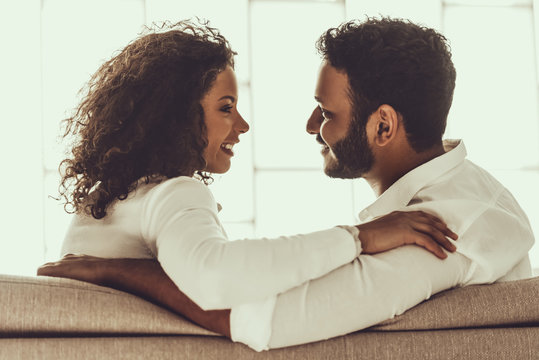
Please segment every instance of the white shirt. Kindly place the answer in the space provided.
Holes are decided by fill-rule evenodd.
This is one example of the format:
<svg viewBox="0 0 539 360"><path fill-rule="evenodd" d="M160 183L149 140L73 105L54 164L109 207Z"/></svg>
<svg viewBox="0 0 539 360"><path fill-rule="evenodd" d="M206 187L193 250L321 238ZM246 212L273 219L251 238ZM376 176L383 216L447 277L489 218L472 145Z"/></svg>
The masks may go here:
<svg viewBox="0 0 539 360"><path fill-rule="evenodd" d="M437 215L460 237L453 242L458 250L442 261L422 248L413 245L405 246L372 256L362 254L355 260L318 279L309 281L278 296L273 309L269 309L266 303L245 305L239 317L250 320L249 332L256 333L251 327L271 329L271 339L266 346L256 339L236 333L236 338L247 338L254 349L276 348L321 340L363 329L400 314L436 293L452 287L531 277L531 270L528 253L535 240L528 219L508 190L483 169L465 159L466 151L461 141L445 141L446 153L412 170L396 182L372 204L360 213L360 220L368 221L396 210L408 211L421 210Z"/></svg>
<svg viewBox="0 0 539 360"><path fill-rule="evenodd" d="M236 333L238 328L244 328L244 319L236 315L236 309L244 304L264 300L261 306L265 309L266 323L270 322L276 295L310 280L324 275L356 258L360 250L350 232L339 227L314 233L270 239L244 240L229 241L218 217L218 206L208 188L197 180L186 177L180 177L157 183L145 184L141 182L135 191L122 201L116 201L103 219L97 220L90 216L76 214L67 232L62 249L62 254L73 253L112 258L157 258L166 273L183 292L204 310L232 308L231 332ZM250 336L262 339L262 345L266 346L270 335L270 327L254 329Z"/></svg>

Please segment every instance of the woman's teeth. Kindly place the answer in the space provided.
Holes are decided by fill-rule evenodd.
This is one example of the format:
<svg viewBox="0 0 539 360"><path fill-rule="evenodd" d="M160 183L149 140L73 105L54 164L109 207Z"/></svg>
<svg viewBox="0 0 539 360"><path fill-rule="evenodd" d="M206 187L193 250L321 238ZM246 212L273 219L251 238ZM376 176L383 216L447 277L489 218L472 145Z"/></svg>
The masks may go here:
<svg viewBox="0 0 539 360"><path fill-rule="evenodd" d="M222 144L221 147L228 150L232 150L232 149L234 145L235 144Z"/></svg>

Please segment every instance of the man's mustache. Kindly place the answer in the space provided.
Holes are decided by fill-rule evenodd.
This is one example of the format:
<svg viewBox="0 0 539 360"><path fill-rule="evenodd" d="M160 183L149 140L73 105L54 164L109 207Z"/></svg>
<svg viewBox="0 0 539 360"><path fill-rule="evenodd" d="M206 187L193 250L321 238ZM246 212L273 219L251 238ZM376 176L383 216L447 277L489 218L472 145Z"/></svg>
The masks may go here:
<svg viewBox="0 0 539 360"><path fill-rule="evenodd" d="M322 145L327 146L327 145L323 139L322 138L320 134L317 134L316 139L317 142Z"/></svg>

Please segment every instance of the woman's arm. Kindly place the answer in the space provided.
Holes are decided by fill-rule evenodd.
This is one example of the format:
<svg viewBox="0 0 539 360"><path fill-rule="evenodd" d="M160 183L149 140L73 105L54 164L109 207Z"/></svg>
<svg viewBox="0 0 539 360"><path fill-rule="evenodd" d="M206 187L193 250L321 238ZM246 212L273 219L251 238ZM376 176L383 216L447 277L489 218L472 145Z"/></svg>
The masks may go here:
<svg viewBox="0 0 539 360"><path fill-rule="evenodd" d="M353 237L343 229L337 228L306 234L273 238L229 240L219 219L217 205L209 189L201 183L189 178L175 178L157 186L149 192L140 215L141 237L156 249L156 256L164 271L183 292L204 310L226 309L240 304L262 300L309 280L323 275L353 260L359 252Z"/></svg>
<svg viewBox="0 0 539 360"><path fill-rule="evenodd" d="M359 226L362 245L358 246L348 231L337 228L306 234L266 239L251 239L228 241L217 215L217 206L210 191L203 185L190 179L180 179L167 182L151 195L141 216L142 238L155 240L158 260L166 273L183 292L203 309L208 310L232 308L241 304L261 301L310 280L324 275L356 258L361 247L375 252L410 243L421 243L434 244L430 250L437 250L441 256L445 256L435 241L447 241L444 237L450 233L446 226L423 213L395 213ZM378 243L384 246L370 246Z"/></svg>

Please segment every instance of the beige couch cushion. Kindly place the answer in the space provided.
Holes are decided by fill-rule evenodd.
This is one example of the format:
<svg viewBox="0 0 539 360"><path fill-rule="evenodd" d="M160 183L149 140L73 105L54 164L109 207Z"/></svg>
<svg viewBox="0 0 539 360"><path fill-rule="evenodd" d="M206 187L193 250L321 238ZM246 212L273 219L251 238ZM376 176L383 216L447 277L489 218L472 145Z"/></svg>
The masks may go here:
<svg viewBox="0 0 539 360"><path fill-rule="evenodd" d="M437 294L401 315L383 322L372 328L378 330L402 330L415 329L419 330L436 329L472 328L478 327L539 325L539 277L529 279L497 283L489 285L476 285L448 290Z"/></svg>
<svg viewBox="0 0 539 360"><path fill-rule="evenodd" d="M0 303L2 307L0 311L0 337L61 335L66 334L75 335L110 334L175 334L216 335L169 311L128 293L75 280L49 277L29 277L0 275Z"/></svg>
<svg viewBox="0 0 539 360"><path fill-rule="evenodd" d="M130 294L74 280L45 277L28 277L0 275L0 337L68 336L138 335L170 335L175 334L198 335L216 335L166 310ZM442 292L412 309L371 329L382 331L441 329L499 326L539 326L539 277L531 279L487 285L471 286Z"/></svg>
<svg viewBox="0 0 539 360"><path fill-rule="evenodd" d="M341 359L370 360L537 360L539 341L539 327L533 328L497 328L420 331L389 331L385 332L363 331L325 341L257 353L242 344L233 343L222 337L194 336L164 336L49 338L26 338L0 339L0 359L13 360L22 359L56 360L63 359L90 360L120 359L139 360L155 359L164 360L190 359L203 360L246 360L250 359L259 360L337 360Z"/></svg>

